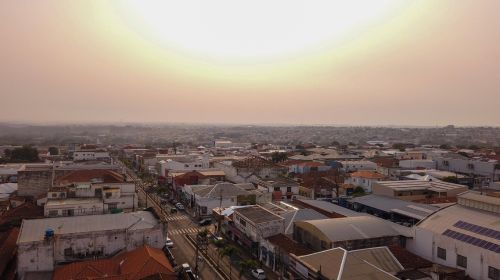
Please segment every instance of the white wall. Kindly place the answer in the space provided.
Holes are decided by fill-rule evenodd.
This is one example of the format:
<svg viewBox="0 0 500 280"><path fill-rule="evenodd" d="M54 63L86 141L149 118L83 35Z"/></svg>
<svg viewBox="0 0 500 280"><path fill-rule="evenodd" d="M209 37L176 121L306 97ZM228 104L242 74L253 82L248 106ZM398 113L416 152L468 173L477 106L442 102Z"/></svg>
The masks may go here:
<svg viewBox="0 0 500 280"><path fill-rule="evenodd" d="M447 266L465 270L468 275L475 279L488 279L488 266L492 266L500 270L500 254L453 239L449 237L436 234L428 230L416 227L415 232L415 238L407 241L407 249L411 252L430 261ZM467 268L465 269L456 265L457 254L467 257ZM446 260L443 260L437 257L437 246L446 250Z"/></svg>

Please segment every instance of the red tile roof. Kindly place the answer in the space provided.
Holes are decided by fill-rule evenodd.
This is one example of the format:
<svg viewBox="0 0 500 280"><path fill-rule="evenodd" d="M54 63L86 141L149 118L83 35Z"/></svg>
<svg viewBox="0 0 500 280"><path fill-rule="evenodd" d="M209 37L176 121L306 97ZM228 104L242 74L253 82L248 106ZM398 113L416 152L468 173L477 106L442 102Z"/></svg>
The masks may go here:
<svg viewBox="0 0 500 280"><path fill-rule="evenodd" d="M111 259L86 261L73 263L55 269L53 280L57 280L86 279L84 280L101 279L111 280L114 279L125 279L129 280L142 279L149 276L160 274L165 279L177 279L173 268L161 249L158 249L147 246L143 246L132 251L123 253Z"/></svg>
<svg viewBox="0 0 500 280"><path fill-rule="evenodd" d="M27 219L40 218L44 217L43 208L36 205L32 203L27 202L15 208L12 208L5 212L0 218L0 225L4 225L4 224L16 221L20 221L23 219Z"/></svg>
<svg viewBox="0 0 500 280"><path fill-rule="evenodd" d="M84 183L89 183L93 179L99 179L103 181L103 183L117 183L124 182L125 179L123 175L111 170L76 170L60 177L56 178L56 184L61 184Z"/></svg>
<svg viewBox="0 0 500 280"><path fill-rule="evenodd" d="M383 179L387 177L379 173L372 171L358 171L350 174L351 177L357 177L369 179Z"/></svg>

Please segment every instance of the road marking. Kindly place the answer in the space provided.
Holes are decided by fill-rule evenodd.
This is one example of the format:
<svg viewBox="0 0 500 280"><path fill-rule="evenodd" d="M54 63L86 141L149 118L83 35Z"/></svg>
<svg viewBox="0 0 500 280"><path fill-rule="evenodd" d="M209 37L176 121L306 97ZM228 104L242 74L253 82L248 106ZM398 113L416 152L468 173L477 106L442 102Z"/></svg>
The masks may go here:
<svg viewBox="0 0 500 280"><path fill-rule="evenodd" d="M170 235L186 234L190 234L198 232L199 228L195 227L188 227L190 228L186 228L170 230L168 233Z"/></svg>
<svg viewBox="0 0 500 280"><path fill-rule="evenodd" d="M170 216L166 216L165 220L169 221L173 221L180 220L188 219L188 216L184 215L172 215Z"/></svg>

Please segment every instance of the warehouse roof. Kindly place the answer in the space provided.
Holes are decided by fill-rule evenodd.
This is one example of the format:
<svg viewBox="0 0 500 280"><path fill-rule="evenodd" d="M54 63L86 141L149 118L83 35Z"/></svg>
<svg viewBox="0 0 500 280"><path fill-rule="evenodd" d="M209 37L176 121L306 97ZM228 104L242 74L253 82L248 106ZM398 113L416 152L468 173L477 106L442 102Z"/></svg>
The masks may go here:
<svg viewBox="0 0 500 280"><path fill-rule="evenodd" d="M430 190L436 192L445 192L451 190L462 189L466 190L467 186L451 183L440 181L415 180L414 180L404 180L400 181L380 181L375 183L385 187L391 188L397 191L423 190Z"/></svg>
<svg viewBox="0 0 500 280"><path fill-rule="evenodd" d="M300 209L287 212L286 212L280 215L285 218L285 234L292 234L293 232L293 223L297 221L310 220L312 220L327 219L328 217L312 209L305 208L307 209Z"/></svg>
<svg viewBox="0 0 500 280"><path fill-rule="evenodd" d="M79 233L97 232L111 230L137 230L141 229L154 228L158 223L157 219L149 211L141 211L137 212L100 215L78 216L71 217L49 218L29 220L23 220L21 227L21 232L18 240L18 244L30 242L44 241L46 230L50 229L54 230L54 235L63 235Z"/></svg>
<svg viewBox="0 0 500 280"><path fill-rule="evenodd" d="M377 218L369 216L363 216L359 217L351 217L317 220L301 221L295 222L296 226L300 226L309 229L322 235L330 241L335 242L353 240L368 239L382 237L398 236L402 234L394 228L399 225Z"/></svg>
<svg viewBox="0 0 500 280"><path fill-rule="evenodd" d="M389 197L378 195L373 194L354 198L350 202L361 204L373 208L381 210L388 213L393 212L402 215L421 220L430 215L440 209L434 206L423 204L406 201Z"/></svg>
<svg viewBox="0 0 500 280"><path fill-rule="evenodd" d="M342 248L335 248L299 257L294 257L309 268L316 272L320 272L327 279L372 279L376 280L381 279L398 279L393 275L403 270L403 268L387 247L378 247L366 249L347 251Z"/></svg>
<svg viewBox="0 0 500 280"><path fill-rule="evenodd" d="M315 200L308 200L304 199L306 200L297 200L300 202L325 211L330 213L334 213L339 214L346 217L365 216L369 216L369 214L357 212L337 205L327 201Z"/></svg>

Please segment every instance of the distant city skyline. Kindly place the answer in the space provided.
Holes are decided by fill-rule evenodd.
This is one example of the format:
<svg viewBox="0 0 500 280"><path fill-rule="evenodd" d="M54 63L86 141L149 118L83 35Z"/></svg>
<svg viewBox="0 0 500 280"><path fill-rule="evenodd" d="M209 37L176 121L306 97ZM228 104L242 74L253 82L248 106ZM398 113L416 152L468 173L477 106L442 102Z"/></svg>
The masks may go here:
<svg viewBox="0 0 500 280"><path fill-rule="evenodd" d="M169 123L271 125L435 126L500 126L500 18L496 15L500 8L500 1L488 0L470 1L405 1L401 0L367 1L265 1L182 1L66 1L48 0L35 2L23 1L4 1L0 3L0 122L68 124L73 123Z"/></svg>

